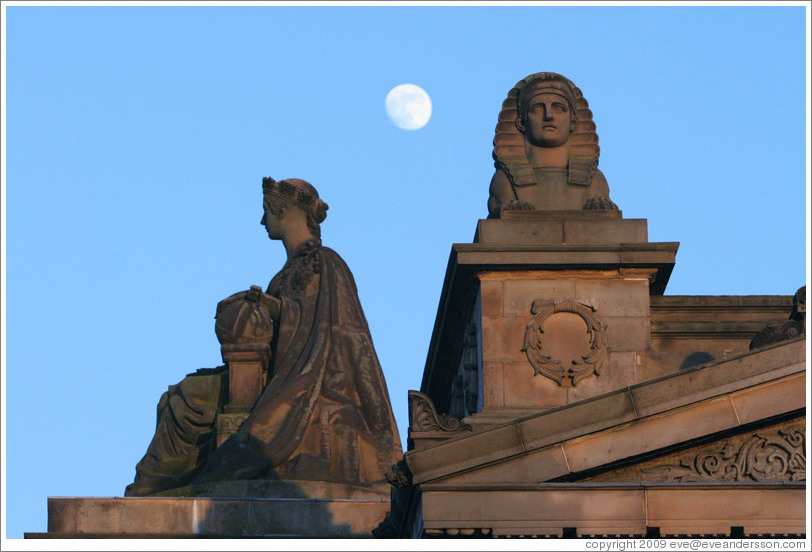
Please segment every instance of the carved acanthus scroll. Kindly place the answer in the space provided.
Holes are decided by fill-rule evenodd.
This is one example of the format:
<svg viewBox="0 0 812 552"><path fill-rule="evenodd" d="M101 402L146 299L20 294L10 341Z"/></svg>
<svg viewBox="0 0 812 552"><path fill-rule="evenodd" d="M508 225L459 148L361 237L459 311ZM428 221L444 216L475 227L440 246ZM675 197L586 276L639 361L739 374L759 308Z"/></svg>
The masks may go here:
<svg viewBox="0 0 812 552"><path fill-rule="evenodd" d="M758 432L749 436L741 443L730 442L707 447L675 464L664 464L643 471L656 477L661 481L754 481L761 482L784 481L805 481L805 425L795 424L784 430Z"/></svg>
<svg viewBox="0 0 812 552"><path fill-rule="evenodd" d="M591 477L587 481L701 482L759 482L806 481L805 430L805 419L796 420L765 428L698 447L671 454L665 457Z"/></svg>
<svg viewBox="0 0 812 552"><path fill-rule="evenodd" d="M409 400L410 430L414 432L427 431L437 431L448 432L467 431L471 430L471 426L462 422L457 418L444 414L438 413L431 399L425 394L415 391L409 391Z"/></svg>

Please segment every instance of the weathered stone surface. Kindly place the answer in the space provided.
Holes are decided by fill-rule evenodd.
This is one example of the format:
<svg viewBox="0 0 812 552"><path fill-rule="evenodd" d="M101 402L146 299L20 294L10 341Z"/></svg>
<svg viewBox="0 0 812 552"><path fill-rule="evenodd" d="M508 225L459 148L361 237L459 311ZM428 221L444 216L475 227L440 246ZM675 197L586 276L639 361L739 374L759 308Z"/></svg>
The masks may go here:
<svg viewBox="0 0 812 552"><path fill-rule="evenodd" d="M506 485L501 488L485 485L426 484L422 488L423 523L427 533L438 537L459 536L463 530L471 530L477 534L496 537L606 537L645 536L650 527L664 537L683 536L727 537L736 535L734 527L743 527L743 536L774 536L797 537L805 533L805 490L803 484L773 485L745 484L684 487L662 484L572 484ZM565 536L567 529L574 531Z"/></svg>
<svg viewBox="0 0 812 552"><path fill-rule="evenodd" d="M684 405L725 392L730 392L785 375L800 372L804 367L798 363L804 362L805 344L802 340L784 344L783 347L772 349L772 353L745 353L722 360L704 368L690 369L636 386L631 389L637 410L640 415L645 415Z"/></svg>
<svg viewBox="0 0 812 552"><path fill-rule="evenodd" d="M805 366L801 364L792 366L799 371L776 381L768 381L754 388L737 391L730 395L737 414L742 423L753 422L768 416L781 414L788 408L804 409L806 392L803 387L806 382Z"/></svg>
<svg viewBox="0 0 812 552"><path fill-rule="evenodd" d="M583 278L575 281L575 298L580 301L588 301L593 303L596 308L607 316L620 317L649 317L649 282L647 277L641 276L625 275L621 277L609 278Z"/></svg>
<svg viewBox="0 0 812 552"><path fill-rule="evenodd" d="M504 367L504 363L498 362L483 362L483 408L496 407L501 407L505 405L505 395L504 384L505 380ZM484 384L487 380L488 384Z"/></svg>
<svg viewBox="0 0 812 552"><path fill-rule="evenodd" d="M571 216L551 217L548 212L522 211L511 211L509 219L504 212L501 219L479 220L473 243L490 244L534 245L555 244L593 244L639 242L647 242L647 220L641 219L597 220L593 217L585 219L577 215L589 215L593 212L571 211L555 212ZM515 217L519 212L525 216Z"/></svg>
<svg viewBox="0 0 812 552"><path fill-rule="evenodd" d="M389 498L350 499L332 500L299 498L255 499L221 498L164 498L142 497L120 498L86 498L50 497L49 502L49 516L48 533L49 538L81 538L85 537L126 538L184 537L205 536L228 537L300 537L321 538L372 537L372 531L384 518L389 508Z"/></svg>
<svg viewBox="0 0 812 552"><path fill-rule="evenodd" d="M695 403L690 408L678 409L639 419L631 426L608 430L586 436L563 445L570 469L573 472L580 472L636 455L643 454L692 439L698 438L740 425L728 396Z"/></svg>
<svg viewBox="0 0 812 552"><path fill-rule="evenodd" d="M514 362L505 362L504 367L502 387L504 392L504 406L509 407L534 407L538 412L538 409L548 409L566 404L568 387L559 386L554 382L540 375L534 375L533 368L525 357L522 361Z"/></svg>
<svg viewBox="0 0 812 552"><path fill-rule="evenodd" d="M526 278L518 279L519 274L514 274L509 278L505 277L504 273L489 273L489 279L502 276L504 289L504 315L525 316L529 315L534 300L538 297L545 297L551 299L557 299L575 296L575 280L562 278L556 274L533 272L528 272Z"/></svg>
<svg viewBox="0 0 812 552"><path fill-rule="evenodd" d="M633 385L641 380L637 377L636 362L636 353L611 351L604 362L600 377L590 378L585 379L576 386L567 388L567 404L571 404Z"/></svg>
<svg viewBox="0 0 812 552"><path fill-rule="evenodd" d="M527 311L522 311L514 313L510 313L506 312L507 304L505 300L505 285L501 280L487 278L480 275L480 281L481 317L500 318L506 314L517 314L524 315Z"/></svg>

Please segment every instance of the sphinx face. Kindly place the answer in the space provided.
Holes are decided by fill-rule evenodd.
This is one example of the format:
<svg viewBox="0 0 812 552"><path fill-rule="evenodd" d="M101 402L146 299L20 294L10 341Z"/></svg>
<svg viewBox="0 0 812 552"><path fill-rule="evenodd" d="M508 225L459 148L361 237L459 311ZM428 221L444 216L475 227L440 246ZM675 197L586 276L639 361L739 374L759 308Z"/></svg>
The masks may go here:
<svg viewBox="0 0 812 552"><path fill-rule="evenodd" d="M531 98L527 104L526 113L517 120L517 127L525 136L526 140L535 146L547 148L560 147L567 143L571 131L572 115L570 107L567 101L563 96L553 93L541 93Z"/></svg>

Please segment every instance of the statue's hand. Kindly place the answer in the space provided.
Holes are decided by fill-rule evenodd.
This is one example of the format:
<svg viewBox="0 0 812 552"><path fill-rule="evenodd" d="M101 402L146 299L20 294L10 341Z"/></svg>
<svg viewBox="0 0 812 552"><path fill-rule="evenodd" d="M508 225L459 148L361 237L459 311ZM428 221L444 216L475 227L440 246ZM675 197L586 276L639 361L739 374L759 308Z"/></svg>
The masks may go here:
<svg viewBox="0 0 812 552"><path fill-rule="evenodd" d="M589 198L583 206L583 210L619 210L618 206L610 199L607 197L599 197L595 197Z"/></svg>
<svg viewBox="0 0 812 552"><path fill-rule="evenodd" d="M281 301L273 296L263 292L260 286L252 285L249 291L247 291L245 297L247 300L257 302L268 311L271 319L278 320L281 309Z"/></svg>

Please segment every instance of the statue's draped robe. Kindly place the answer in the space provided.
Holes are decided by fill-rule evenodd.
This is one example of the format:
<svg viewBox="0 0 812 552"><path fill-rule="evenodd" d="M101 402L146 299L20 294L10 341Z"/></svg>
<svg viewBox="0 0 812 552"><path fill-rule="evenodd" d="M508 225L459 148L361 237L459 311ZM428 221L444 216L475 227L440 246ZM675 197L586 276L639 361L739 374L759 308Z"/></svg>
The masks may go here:
<svg viewBox="0 0 812 552"><path fill-rule="evenodd" d="M242 427L214 451L214 418L226 399L227 376L224 368L198 371L171 388L159 401L157 431L143 460L136 466L136 481L127 488L127 496L141 496L185 485L238 479L277 478L288 480L306 479L355 484L384 483L384 472L403 455L385 383L351 273L342 259L332 250L322 247L318 239L304 243L269 285L267 293L280 299L282 305L273 343L269 381Z"/></svg>

